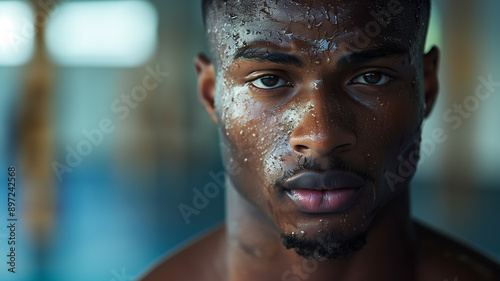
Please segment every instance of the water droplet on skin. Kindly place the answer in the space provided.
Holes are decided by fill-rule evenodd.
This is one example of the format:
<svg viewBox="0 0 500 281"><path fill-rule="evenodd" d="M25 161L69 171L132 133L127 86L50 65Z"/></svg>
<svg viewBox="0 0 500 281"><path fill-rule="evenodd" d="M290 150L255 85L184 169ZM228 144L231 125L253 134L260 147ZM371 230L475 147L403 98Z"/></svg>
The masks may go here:
<svg viewBox="0 0 500 281"><path fill-rule="evenodd" d="M245 157L244 162L247 162L249 160L246 158Z"/></svg>
<svg viewBox="0 0 500 281"><path fill-rule="evenodd" d="M241 136L243 134L243 130L241 130L240 133Z"/></svg>
<svg viewBox="0 0 500 281"><path fill-rule="evenodd" d="M254 133L251 135L254 137L257 135Z"/></svg>

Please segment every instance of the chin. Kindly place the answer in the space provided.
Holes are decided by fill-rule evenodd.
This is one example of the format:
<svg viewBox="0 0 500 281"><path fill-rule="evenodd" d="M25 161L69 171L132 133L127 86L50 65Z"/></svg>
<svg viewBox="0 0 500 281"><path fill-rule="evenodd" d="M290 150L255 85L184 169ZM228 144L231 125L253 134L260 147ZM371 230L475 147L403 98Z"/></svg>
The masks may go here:
<svg viewBox="0 0 500 281"><path fill-rule="evenodd" d="M285 204L280 208L275 206L274 210L280 209L284 212L274 212L273 220L281 234L281 238L284 246L288 249L292 249L300 256L307 259L326 260L337 260L344 259L362 249L366 242L366 237L373 220L374 220L377 208L369 189L368 188L358 202L342 212L338 213L326 213L312 214L303 212L292 205Z"/></svg>
<svg viewBox="0 0 500 281"><path fill-rule="evenodd" d="M363 248L366 243L366 232L355 233L349 235L345 235L334 229L328 230L330 231L317 233L313 235L309 235L302 233L298 233L282 234L281 237L283 244L287 249L292 249L301 257L308 259L312 259L320 261L333 260L341 260L347 258Z"/></svg>

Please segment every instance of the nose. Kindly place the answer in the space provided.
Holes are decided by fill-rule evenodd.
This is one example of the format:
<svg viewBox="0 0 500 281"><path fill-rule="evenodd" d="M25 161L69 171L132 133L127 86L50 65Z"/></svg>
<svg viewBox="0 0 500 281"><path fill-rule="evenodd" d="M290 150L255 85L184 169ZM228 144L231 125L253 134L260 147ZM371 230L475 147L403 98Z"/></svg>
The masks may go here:
<svg viewBox="0 0 500 281"><path fill-rule="evenodd" d="M357 141L355 134L349 123L349 117L344 111L344 107L340 106L339 101L333 103L331 94L327 96L317 92L313 96L309 101L309 110L293 131L290 137L290 145L296 151L304 155L310 155L316 157L338 154L345 151L349 150L355 146Z"/></svg>

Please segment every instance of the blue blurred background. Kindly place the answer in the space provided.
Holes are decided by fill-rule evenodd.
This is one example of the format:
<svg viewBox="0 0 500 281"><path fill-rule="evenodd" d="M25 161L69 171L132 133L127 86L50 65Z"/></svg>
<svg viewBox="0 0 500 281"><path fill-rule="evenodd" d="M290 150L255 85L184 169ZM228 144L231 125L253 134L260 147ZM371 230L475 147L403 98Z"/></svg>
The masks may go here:
<svg viewBox="0 0 500 281"><path fill-rule="evenodd" d="M0 280L39 280L62 281L97 280L114 281L133 280L166 253L223 221L224 203L223 191L210 200L207 207L185 220L178 209L180 204L193 205L194 189L202 190L205 185L215 181L209 174L222 172L215 128L209 121L197 100L193 58L198 52L207 51L199 1L78 1L34 0L30 1L0 1L0 180ZM428 45L437 44L442 50L441 72L441 95L437 106L424 128L424 140L431 138L433 130L442 129L449 139L443 143L427 142L427 149L412 185L412 209L416 217L445 232L467 241L493 257L500 258L500 110L500 87L489 88L491 95L483 99L476 98L476 88L489 92L481 81L500 81L500 38L498 34L500 2L493 0L471 1L435 0ZM16 274L7 271L8 239L11 233L7 228L7 170L9 166L17 166L16 215ZM455 111L460 104L467 114Z"/></svg>

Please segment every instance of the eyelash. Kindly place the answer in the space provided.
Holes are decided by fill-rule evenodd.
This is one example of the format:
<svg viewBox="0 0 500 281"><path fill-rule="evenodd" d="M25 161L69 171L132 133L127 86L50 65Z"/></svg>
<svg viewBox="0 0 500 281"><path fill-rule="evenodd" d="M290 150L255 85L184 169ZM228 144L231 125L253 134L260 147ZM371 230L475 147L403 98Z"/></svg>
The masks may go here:
<svg viewBox="0 0 500 281"><path fill-rule="evenodd" d="M348 85L353 85L358 84L372 86L382 86L393 81L394 77L380 71L371 71L360 74L353 79L348 82ZM278 75L274 74L264 74L248 82L254 87L260 90L265 90L263 91L272 90L285 86L294 87L290 82ZM263 85L259 86L255 85L256 81L259 81L264 78L269 78L274 77L280 79L277 81L282 81L280 85L274 87L270 87L266 88L267 86ZM356 82L355 80L365 77L370 74L381 75L381 79L385 81L381 84L375 83L373 84L361 82Z"/></svg>
<svg viewBox="0 0 500 281"><path fill-rule="evenodd" d="M385 73L380 71L375 70L373 71L369 71L361 74L357 76L353 79L348 82L349 85L358 84L372 86L382 86L387 84L393 81L394 79L394 77ZM381 80L383 80L385 78L384 82L380 84L376 83L373 84L360 82L356 82L355 80L366 77L366 76L370 74L382 75L381 76Z"/></svg>
<svg viewBox="0 0 500 281"><path fill-rule="evenodd" d="M281 87L286 86L292 87L293 86L290 82L278 75L272 74L264 74L248 82L252 85L252 86L260 90L273 90ZM277 78L280 85L276 86L268 87L270 86L260 85L261 86L255 85L257 81L262 85L262 83L261 79L268 78L273 78L271 77Z"/></svg>

